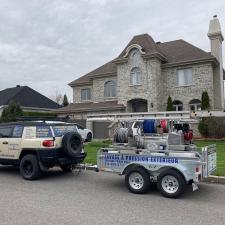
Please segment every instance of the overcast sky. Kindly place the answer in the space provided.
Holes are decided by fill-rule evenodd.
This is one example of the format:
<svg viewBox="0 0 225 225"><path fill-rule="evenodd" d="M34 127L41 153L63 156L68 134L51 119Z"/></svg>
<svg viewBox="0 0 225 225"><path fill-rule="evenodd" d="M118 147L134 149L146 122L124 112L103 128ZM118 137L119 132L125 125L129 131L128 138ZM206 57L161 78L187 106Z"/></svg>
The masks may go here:
<svg viewBox="0 0 225 225"><path fill-rule="evenodd" d="M67 84L82 75L94 69L119 55L122 50L134 35L145 33L149 33L155 41L169 41L179 39L183 39L201 48L206 51L210 51L210 44L207 35L209 20L217 13L225 36L225 0L219 0L136 0L0 0L0 90L17 85L27 85L44 94L49 97L54 96L56 92L65 93L69 96L70 101L72 101L72 90ZM224 43L223 50L225 57L225 45Z"/></svg>

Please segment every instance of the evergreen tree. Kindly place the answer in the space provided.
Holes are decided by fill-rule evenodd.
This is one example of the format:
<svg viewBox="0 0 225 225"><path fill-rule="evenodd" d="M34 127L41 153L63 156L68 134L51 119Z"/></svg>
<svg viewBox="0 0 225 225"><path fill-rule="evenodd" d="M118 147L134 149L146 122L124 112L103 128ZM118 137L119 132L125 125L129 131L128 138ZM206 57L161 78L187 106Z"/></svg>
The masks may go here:
<svg viewBox="0 0 225 225"><path fill-rule="evenodd" d="M17 117L19 117L23 115L23 112L20 106L20 104L14 101L11 101L8 106L4 109L2 113L1 120L2 121L6 122L15 121Z"/></svg>
<svg viewBox="0 0 225 225"><path fill-rule="evenodd" d="M209 92L205 91L203 92L202 93L201 104L201 108L202 110L206 110L210 109L210 100L208 94L208 93Z"/></svg>
<svg viewBox="0 0 225 225"><path fill-rule="evenodd" d="M167 102L167 111L173 111L173 104L171 96L169 96Z"/></svg>
<svg viewBox="0 0 225 225"><path fill-rule="evenodd" d="M63 101L63 105L64 107L68 105L69 103L68 104L68 99L66 94L64 94Z"/></svg>

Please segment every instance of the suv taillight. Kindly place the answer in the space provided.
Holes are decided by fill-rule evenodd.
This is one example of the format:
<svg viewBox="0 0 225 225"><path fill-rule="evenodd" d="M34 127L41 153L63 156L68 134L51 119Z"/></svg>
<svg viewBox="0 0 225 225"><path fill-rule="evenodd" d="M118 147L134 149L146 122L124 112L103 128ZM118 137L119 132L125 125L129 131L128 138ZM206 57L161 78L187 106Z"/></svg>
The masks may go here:
<svg viewBox="0 0 225 225"><path fill-rule="evenodd" d="M54 141L52 140L44 140L42 143L43 146L46 147L53 147L54 145Z"/></svg>

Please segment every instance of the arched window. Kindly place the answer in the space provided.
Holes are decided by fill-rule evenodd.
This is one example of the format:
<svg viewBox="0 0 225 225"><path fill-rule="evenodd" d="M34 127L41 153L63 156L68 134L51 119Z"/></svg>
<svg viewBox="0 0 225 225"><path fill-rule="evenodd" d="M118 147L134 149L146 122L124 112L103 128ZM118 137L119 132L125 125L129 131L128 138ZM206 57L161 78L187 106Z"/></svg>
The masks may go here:
<svg viewBox="0 0 225 225"><path fill-rule="evenodd" d="M193 111L201 110L201 101L198 99L193 99L189 102L190 110Z"/></svg>
<svg viewBox="0 0 225 225"><path fill-rule="evenodd" d="M182 111L183 109L183 103L182 102L178 100L174 100L173 103L173 110L176 111Z"/></svg>
<svg viewBox="0 0 225 225"><path fill-rule="evenodd" d="M130 81L131 85L137 85L141 84L141 71L139 67L135 67L133 68L132 68L131 72Z"/></svg>
<svg viewBox="0 0 225 225"><path fill-rule="evenodd" d="M116 95L116 82L112 80L111 81L107 81L104 86L104 96L107 97L115 97Z"/></svg>

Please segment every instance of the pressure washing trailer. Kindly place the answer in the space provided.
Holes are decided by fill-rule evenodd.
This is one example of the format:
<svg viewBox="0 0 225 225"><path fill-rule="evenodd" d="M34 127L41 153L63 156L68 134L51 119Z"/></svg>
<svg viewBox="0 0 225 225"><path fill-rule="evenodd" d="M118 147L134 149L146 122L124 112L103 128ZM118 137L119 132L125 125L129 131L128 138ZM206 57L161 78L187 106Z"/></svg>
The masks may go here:
<svg viewBox="0 0 225 225"><path fill-rule="evenodd" d="M193 192L194 191L198 190L198 183L204 178L206 178L216 170L216 146L212 145L201 148L197 148L192 142L186 142L184 137L185 133L179 130L172 130L172 127L169 127L169 133L158 133L150 134L143 133L143 129L138 135L132 136L132 131L127 130L123 127L122 129L118 129L113 140L127 140L126 143L122 143L114 142L113 145L108 148L103 148L98 151L97 160L97 166L99 171L113 172L121 175L125 175L125 182L129 190L134 193L143 193L147 192L151 182L157 183L158 189L164 197L178 198L184 192L186 185L192 185ZM175 120L180 121L184 119L179 116L175 117L173 115L173 119L165 117L158 117L157 120ZM148 115L148 119L154 119L154 117ZM143 117L137 118L136 116L135 120L139 119L143 120ZM130 119L126 115L126 122ZM118 121L122 121L121 114L120 117ZM103 117L100 117L101 121L103 121ZM133 122L135 118L130 118ZM187 122L188 118L184 118ZM116 120L115 116L113 121ZM93 118L89 119L93 121ZM106 118L108 121L109 117Z"/></svg>

